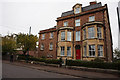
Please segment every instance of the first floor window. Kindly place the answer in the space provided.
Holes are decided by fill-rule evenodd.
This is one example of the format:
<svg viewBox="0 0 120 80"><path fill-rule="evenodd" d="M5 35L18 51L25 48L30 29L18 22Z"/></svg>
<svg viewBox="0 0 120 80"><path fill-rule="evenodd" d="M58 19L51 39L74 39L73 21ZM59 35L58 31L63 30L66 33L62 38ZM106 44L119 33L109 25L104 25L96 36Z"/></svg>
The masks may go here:
<svg viewBox="0 0 120 80"><path fill-rule="evenodd" d="M53 43L50 43L50 45L49 50L53 50Z"/></svg>
<svg viewBox="0 0 120 80"><path fill-rule="evenodd" d="M67 56L71 56L71 47L67 47Z"/></svg>
<svg viewBox="0 0 120 80"><path fill-rule="evenodd" d="M44 46L45 45L41 44L41 48L39 49L44 50Z"/></svg>
<svg viewBox="0 0 120 80"><path fill-rule="evenodd" d="M101 27L97 27L97 37L100 38L102 37L101 32Z"/></svg>
<svg viewBox="0 0 120 80"><path fill-rule="evenodd" d="M86 51L87 52L86 50L86 46L84 46L84 56L88 56L87 55Z"/></svg>
<svg viewBox="0 0 120 80"><path fill-rule="evenodd" d="M67 41L71 41L71 32L69 30L67 33Z"/></svg>
<svg viewBox="0 0 120 80"><path fill-rule="evenodd" d="M89 27L88 30L88 37L90 38L94 38L94 32L95 34L94 29L94 27Z"/></svg>
<svg viewBox="0 0 120 80"><path fill-rule="evenodd" d="M45 34L42 34L42 40L46 39L45 38Z"/></svg>
<svg viewBox="0 0 120 80"><path fill-rule="evenodd" d="M50 33L50 38L53 38L53 32Z"/></svg>
<svg viewBox="0 0 120 80"><path fill-rule="evenodd" d="M92 56L90 57L95 56L95 45L89 45L89 56Z"/></svg>
<svg viewBox="0 0 120 80"><path fill-rule="evenodd" d="M98 56L103 56L103 45L98 45Z"/></svg>
<svg viewBox="0 0 120 80"><path fill-rule="evenodd" d="M64 56L65 47L63 45L61 48L61 56Z"/></svg>
<svg viewBox="0 0 120 80"><path fill-rule="evenodd" d="M80 41L80 31L76 31L76 41Z"/></svg>
<svg viewBox="0 0 120 80"><path fill-rule="evenodd" d="M61 32L61 41L65 41L65 32Z"/></svg>

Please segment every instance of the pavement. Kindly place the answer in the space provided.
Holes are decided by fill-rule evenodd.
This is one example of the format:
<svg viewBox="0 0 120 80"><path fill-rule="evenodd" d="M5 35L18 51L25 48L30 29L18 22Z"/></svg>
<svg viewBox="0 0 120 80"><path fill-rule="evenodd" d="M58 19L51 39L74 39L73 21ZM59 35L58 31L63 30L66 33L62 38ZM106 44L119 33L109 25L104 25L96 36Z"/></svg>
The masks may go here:
<svg viewBox="0 0 120 80"><path fill-rule="evenodd" d="M65 68L57 67L47 66L38 64L34 64L22 62L15 62L11 63L8 61L3 61L3 63L10 64L18 66L22 66L25 67L39 70L48 72L60 74L74 76L75 77L88 79L103 78L111 78L115 79L113 78L117 79L115 78L120 78L118 75L111 74L105 73L96 72L84 71L77 70Z"/></svg>

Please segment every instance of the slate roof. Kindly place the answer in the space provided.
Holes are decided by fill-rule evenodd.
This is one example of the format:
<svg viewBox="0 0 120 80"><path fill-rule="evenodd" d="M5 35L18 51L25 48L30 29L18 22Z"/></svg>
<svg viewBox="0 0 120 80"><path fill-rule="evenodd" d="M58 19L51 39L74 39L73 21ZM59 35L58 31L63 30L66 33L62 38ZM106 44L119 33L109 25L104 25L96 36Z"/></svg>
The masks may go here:
<svg viewBox="0 0 120 80"><path fill-rule="evenodd" d="M98 8L102 6L101 2L93 5L91 5L84 7L82 7L82 12L87 11L93 9ZM74 11L72 9L71 11L63 12L61 16L62 17L74 14Z"/></svg>

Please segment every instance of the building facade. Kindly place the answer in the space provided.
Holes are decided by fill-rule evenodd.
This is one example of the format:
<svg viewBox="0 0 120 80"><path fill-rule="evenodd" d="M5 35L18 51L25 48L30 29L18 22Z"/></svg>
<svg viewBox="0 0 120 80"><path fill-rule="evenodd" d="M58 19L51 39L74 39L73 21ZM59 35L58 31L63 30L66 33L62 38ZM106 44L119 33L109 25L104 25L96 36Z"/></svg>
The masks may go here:
<svg viewBox="0 0 120 80"><path fill-rule="evenodd" d="M106 3L103 7L100 1L100 3L94 2L90 2L90 5L83 7L82 8L82 4L75 4L72 8L72 10L62 13L61 17L58 17L56 21L57 21L57 26L54 27L54 28L43 30L39 32L39 57L40 57L44 56L48 58L59 59L61 56L65 61L66 57L68 59L72 59L77 60L75 59L84 60L92 60L96 58L97 57L99 57L107 61L112 61L113 54L111 53L113 52L112 47L112 38L109 20L109 18L107 5Z"/></svg>
<svg viewBox="0 0 120 80"><path fill-rule="evenodd" d="M119 0L117 9L118 17L118 48L120 51L120 2Z"/></svg>

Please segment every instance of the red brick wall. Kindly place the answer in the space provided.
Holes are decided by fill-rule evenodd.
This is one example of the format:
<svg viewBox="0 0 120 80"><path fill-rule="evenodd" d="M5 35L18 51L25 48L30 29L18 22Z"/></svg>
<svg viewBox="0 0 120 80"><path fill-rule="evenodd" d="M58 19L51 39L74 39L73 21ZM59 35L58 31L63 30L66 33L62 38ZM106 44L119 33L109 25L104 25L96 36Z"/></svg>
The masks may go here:
<svg viewBox="0 0 120 80"><path fill-rule="evenodd" d="M41 36L42 37L40 33L39 36L40 34L39 43L39 50L38 54L39 52L39 57L45 56L44 57L50 58L50 57L47 57L47 55L52 55L54 57L51 57L51 58L56 59L56 46L57 36L57 32L55 32L57 31L53 32L53 36L54 34L53 39L50 39L50 33L52 32L44 33L45 35L45 39L43 40L41 40ZM53 50L49 50L49 45L52 41L53 45ZM44 50L40 50L40 45L43 44L44 44Z"/></svg>

